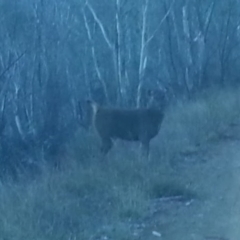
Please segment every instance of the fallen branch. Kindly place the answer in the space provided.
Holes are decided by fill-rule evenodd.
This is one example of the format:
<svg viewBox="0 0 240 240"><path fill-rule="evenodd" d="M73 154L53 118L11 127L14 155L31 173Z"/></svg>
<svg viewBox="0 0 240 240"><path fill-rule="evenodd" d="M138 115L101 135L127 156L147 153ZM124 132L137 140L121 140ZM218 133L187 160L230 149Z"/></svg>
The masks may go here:
<svg viewBox="0 0 240 240"><path fill-rule="evenodd" d="M163 197L155 199L150 200L154 203L163 202L178 201L185 201L186 199L184 196L180 195L179 196L175 196Z"/></svg>

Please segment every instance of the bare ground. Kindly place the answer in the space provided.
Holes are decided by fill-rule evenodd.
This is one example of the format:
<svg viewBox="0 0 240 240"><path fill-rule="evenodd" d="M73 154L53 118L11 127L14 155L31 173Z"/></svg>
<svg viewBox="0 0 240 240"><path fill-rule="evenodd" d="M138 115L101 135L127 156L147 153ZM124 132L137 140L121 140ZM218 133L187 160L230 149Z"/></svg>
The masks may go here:
<svg viewBox="0 0 240 240"><path fill-rule="evenodd" d="M196 152L190 153L184 152L180 158L175 161L175 172L183 178L188 180L190 187L198 193L198 197L190 201L181 201L181 198L172 199L159 199L152 202L153 210L148 218L135 226L133 230L134 239L153 239L176 240L240 240L240 126L232 126L227 133L199 148Z"/></svg>

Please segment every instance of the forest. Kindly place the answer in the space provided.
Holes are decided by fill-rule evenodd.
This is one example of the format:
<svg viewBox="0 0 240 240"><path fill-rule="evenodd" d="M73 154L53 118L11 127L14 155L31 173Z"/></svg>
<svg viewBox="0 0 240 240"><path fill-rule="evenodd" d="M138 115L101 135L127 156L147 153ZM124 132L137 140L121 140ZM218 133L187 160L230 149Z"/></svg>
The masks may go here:
<svg viewBox="0 0 240 240"><path fill-rule="evenodd" d="M216 178L211 174L217 161L210 163L206 169L206 177L202 172L202 163L214 141L221 150L220 141L236 141L239 128L240 106L240 0L234 0L47 0L0 0L0 189L0 209L3 214L0 218L0 239L105 239L155 239L161 237L162 230L156 230L156 226L163 230L164 239L231 239L223 236L226 232L215 234L215 238L207 238L208 234L204 232L211 221L192 229L197 229L193 238L182 211L179 218L184 225L177 225L180 232L174 236L174 221L167 213L176 210L176 203L191 204L193 199L201 199L199 192ZM165 89L168 103L166 114L158 136L152 141L150 161L138 160L138 144L117 141L106 160L99 161L99 142L92 128L86 101L90 99L104 106L130 109L146 107L146 93L148 89ZM156 225L156 218L145 221L149 216L149 202L151 215L162 203L165 210L159 218L163 223ZM200 209L207 211L205 207L194 206L188 216ZM231 236L239 239L240 232L234 229ZM218 165L226 169L224 158ZM169 236L165 226L173 232ZM189 182L196 183L192 189ZM218 213L211 215L219 218ZM184 167L188 163L188 172Z"/></svg>

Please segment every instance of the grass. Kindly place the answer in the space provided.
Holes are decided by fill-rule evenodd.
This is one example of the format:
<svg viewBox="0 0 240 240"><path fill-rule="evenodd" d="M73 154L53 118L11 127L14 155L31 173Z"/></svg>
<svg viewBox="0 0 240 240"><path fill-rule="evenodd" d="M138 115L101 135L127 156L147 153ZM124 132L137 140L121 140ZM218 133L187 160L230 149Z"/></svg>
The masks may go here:
<svg viewBox="0 0 240 240"><path fill-rule="evenodd" d="M217 139L227 131L229 126L236 123L240 116L240 98L239 89L224 89L226 90L211 91L206 93L195 100L190 102L181 102L169 109L168 115L166 116L167 120L163 123L162 130L159 137L159 142L161 142L163 146L160 151L168 155L194 147L213 139ZM168 146L173 146L170 148L166 147Z"/></svg>
<svg viewBox="0 0 240 240"><path fill-rule="evenodd" d="M159 136L152 141L151 161L138 160L136 144L125 145L121 143L117 143L106 161L102 162L98 159L98 142L93 134L80 131L68 146L68 157L60 171L53 171L45 168L42 175L33 181L20 183L2 183L0 187L0 227L1 239L17 240L26 239L45 240L76 239L100 239L105 236L111 239L132 239L130 224L148 215L149 202L153 199L169 196L183 196L188 199L199 197L197 192L188 187L186 180L180 177L168 163L181 152L197 149L198 146L213 139L218 139L226 130L228 126L235 123L236 119L240 117L240 97L238 89L230 89L225 91L215 91L201 96L196 100L189 102L182 102L171 107L168 111Z"/></svg>

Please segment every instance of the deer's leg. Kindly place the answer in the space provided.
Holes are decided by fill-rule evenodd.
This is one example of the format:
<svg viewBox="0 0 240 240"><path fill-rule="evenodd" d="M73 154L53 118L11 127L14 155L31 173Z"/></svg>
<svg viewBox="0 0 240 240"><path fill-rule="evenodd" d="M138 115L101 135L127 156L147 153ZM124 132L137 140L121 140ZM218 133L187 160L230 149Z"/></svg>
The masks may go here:
<svg viewBox="0 0 240 240"><path fill-rule="evenodd" d="M107 154L112 147L113 145L112 140L109 138L104 138L106 139L102 139L101 149L101 153L105 155Z"/></svg>
<svg viewBox="0 0 240 240"><path fill-rule="evenodd" d="M149 149L150 147L149 146L150 144L148 140L142 140L141 143L141 156L147 159L148 159L149 155Z"/></svg>

